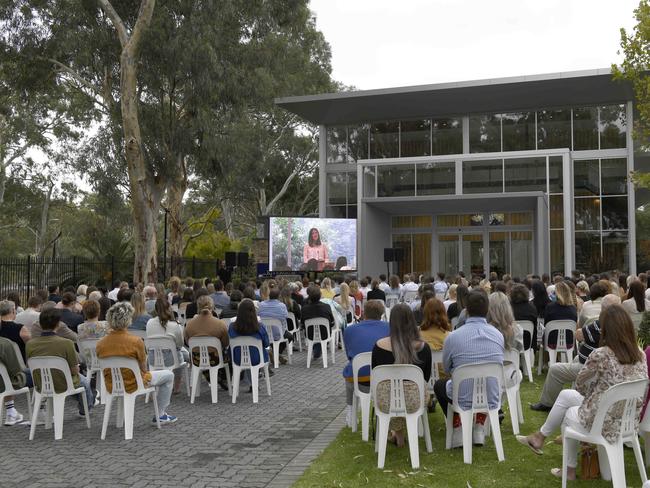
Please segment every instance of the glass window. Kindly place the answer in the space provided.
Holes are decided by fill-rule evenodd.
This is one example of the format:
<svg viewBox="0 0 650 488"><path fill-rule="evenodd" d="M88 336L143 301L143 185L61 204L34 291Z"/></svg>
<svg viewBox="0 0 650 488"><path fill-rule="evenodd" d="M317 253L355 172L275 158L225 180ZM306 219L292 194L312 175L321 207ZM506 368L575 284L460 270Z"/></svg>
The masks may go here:
<svg viewBox="0 0 650 488"><path fill-rule="evenodd" d="M601 241L599 232L575 232L575 246L576 268L588 275L598 272L603 270L602 264Z"/></svg>
<svg viewBox="0 0 650 488"><path fill-rule="evenodd" d="M605 232L603 235L602 245L603 257L602 269L612 270L616 270L627 273L629 269L629 265L628 236L627 232Z"/></svg>
<svg viewBox="0 0 650 488"><path fill-rule="evenodd" d="M573 109L573 150L587 150L598 149L598 111L597 107L582 107Z"/></svg>
<svg viewBox="0 0 650 488"><path fill-rule="evenodd" d="M348 179L347 186L347 204L356 204L357 198L357 177L356 172L348 172L347 175Z"/></svg>
<svg viewBox="0 0 650 488"><path fill-rule="evenodd" d="M412 273L411 248L411 234L394 234L393 237L393 241L392 248L402 249L403 253L403 260L397 262L398 268L398 274L401 278L405 273Z"/></svg>
<svg viewBox="0 0 650 488"><path fill-rule="evenodd" d="M395 228L411 228L412 226L412 217L410 216L395 216L397 217L392 217L392 227Z"/></svg>
<svg viewBox="0 0 650 488"><path fill-rule="evenodd" d="M388 165L386 166L378 166L378 183L377 187L378 197L415 196L415 172L414 165Z"/></svg>
<svg viewBox="0 0 650 488"><path fill-rule="evenodd" d="M509 236L507 232L490 232L489 235L490 244L489 253L489 260L490 272L495 272L500 276L509 272L510 254Z"/></svg>
<svg viewBox="0 0 650 488"><path fill-rule="evenodd" d="M363 197L375 197L375 189L376 167L372 166L364 166L363 171Z"/></svg>
<svg viewBox="0 0 650 488"><path fill-rule="evenodd" d="M533 255L533 233L529 231L523 231L521 232L513 232L510 234L511 240L511 267L510 272L513 276L517 276L522 278L532 271Z"/></svg>
<svg viewBox="0 0 650 488"><path fill-rule="evenodd" d="M576 198L574 203L575 217L575 230L600 230L600 207L601 203L599 198Z"/></svg>
<svg viewBox="0 0 650 488"><path fill-rule="evenodd" d="M564 274L564 234L563 230L550 230L550 249L551 269L552 273L560 273Z"/></svg>
<svg viewBox="0 0 650 488"><path fill-rule="evenodd" d="M563 157L559 156L549 156L549 193L563 193Z"/></svg>
<svg viewBox="0 0 650 488"><path fill-rule="evenodd" d="M327 173L327 189L328 203L329 205L346 204L347 180L347 173Z"/></svg>
<svg viewBox="0 0 650 488"><path fill-rule="evenodd" d="M412 224L414 228L428 228L432 227L433 223L433 219L432 216L428 215L421 215L419 216L413 216L413 220Z"/></svg>
<svg viewBox="0 0 650 488"><path fill-rule="evenodd" d="M537 141L538 139L537 149L562 148L570 148L571 144L571 109L550 109L548 110L541 110L537 112Z"/></svg>
<svg viewBox="0 0 650 488"><path fill-rule="evenodd" d="M381 122L379 123L373 123L370 128L370 159L389 158L395 158L399 157L399 122Z"/></svg>
<svg viewBox="0 0 650 488"><path fill-rule="evenodd" d="M432 154L436 155L459 154L463 153L463 140L462 119L458 118L445 118L443 119L434 119L431 121L432 125Z"/></svg>
<svg viewBox="0 0 650 488"><path fill-rule="evenodd" d="M460 226L464 227L465 226L482 226L484 221L483 214L464 214L459 216Z"/></svg>
<svg viewBox="0 0 650 488"><path fill-rule="evenodd" d="M505 217L506 217L506 225L532 225L533 221L532 213L528 212L518 212L514 213L507 213Z"/></svg>
<svg viewBox="0 0 650 488"><path fill-rule="evenodd" d="M346 207L345 205L342 205L338 206L327 206L326 209L326 217L329 218L346 218Z"/></svg>
<svg viewBox="0 0 650 488"><path fill-rule="evenodd" d="M347 208L347 218L352 219L358 218L357 217L357 206L355 205L348 205Z"/></svg>
<svg viewBox="0 0 650 488"><path fill-rule="evenodd" d="M601 173L602 195L622 195L627 194L627 160L623 158L617 159L605 159L601 160Z"/></svg>
<svg viewBox="0 0 650 488"><path fill-rule="evenodd" d="M549 207L550 219L550 228L563 228L563 195L552 195L549 197L550 209Z"/></svg>
<svg viewBox="0 0 650 488"><path fill-rule="evenodd" d="M627 131L626 122L626 109L624 104L619 105L605 106L600 107L600 122L599 126L600 136L600 149L619 148L625 148Z"/></svg>
<svg viewBox="0 0 650 488"><path fill-rule="evenodd" d="M401 148L400 157L408 157L429 156L431 153L431 124L430 120L416 120L414 121L402 121L400 124L400 140Z"/></svg>
<svg viewBox="0 0 650 488"><path fill-rule="evenodd" d="M489 216L489 220L488 225L493 226L497 226L504 225L505 223L505 218L506 218L504 213L490 213Z"/></svg>
<svg viewBox="0 0 650 488"><path fill-rule="evenodd" d="M502 114L503 151L535 150L535 112L522 112L520 113L514 113Z"/></svg>
<svg viewBox="0 0 650 488"><path fill-rule="evenodd" d="M500 114L486 114L482 115L474 115L469 117L469 131L470 153L497 152L501 152L501 119Z"/></svg>
<svg viewBox="0 0 650 488"><path fill-rule="evenodd" d="M360 125L358 126L354 126L348 127L348 158L351 162L355 162L361 159L369 159L368 136L369 138L367 125Z"/></svg>
<svg viewBox="0 0 650 488"><path fill-rule="evenodd" d="M428 195L455 194L455 162L441 162L439 163L426 163L416 165L417 177L417 196Z"/></svg>
<svg viewBox="0 0 650 488"><path fill-rule="evenodd" d="M431 236L430 232L425 234L413 234L412 238L413 256L413 272L420 274L425 273L431 273Z"/></svg>
<svg viewBox="0 0 650 488"><path fill-rule="evenodd" d="M437 218L437 227L459 227L458 215L438 215Z"/></svg>
<svg viewBox="0 0 650 488"><path fill-rule="evenodd" d="M346 127L328 127L326 132L327 136L327 163L347 163L347 131Z"/></svg>
<svg viewBox="0 0 650 488"><path fill-rule="evenodd" d="M536 191L546 191L546 157L531 157L527 158L504 159L504 170L505 192L511 192Z"/></svg>
<svg viewBox="0 0 650 488"><path fill-rule="evenodd" d="M462 237L462 254L463 270L468 277L474 274L484 274L484 243L482 234L464 234Z"/></svg>
<svg viewBox="0 0 650 488"><path fill-rule="evenodd" d="M463 161L463 194L482 193L499 193L503 192L503 162L500 158L496 160L468 161Z"/></svg>
<svg viewBox="0 0 650 488"><path fill-rule="evenodd" d="M602 229L628 229L628 206L627 197L606 197L602 199Z"/></svg>
<svg viewBox="0 0 650 488"><path fill-rule="evenodd" d="M599 163L598 160L579 160L574 162L574 192L575 196L599 195L600 191Z"/></svg>
<svg viewBox="0 0 650 488"><path fill-rule="evenodd" d="M459 270L458 235L440 235L438 238L438 247L439 267L442 272L449 276L455 276Z"/></svg>

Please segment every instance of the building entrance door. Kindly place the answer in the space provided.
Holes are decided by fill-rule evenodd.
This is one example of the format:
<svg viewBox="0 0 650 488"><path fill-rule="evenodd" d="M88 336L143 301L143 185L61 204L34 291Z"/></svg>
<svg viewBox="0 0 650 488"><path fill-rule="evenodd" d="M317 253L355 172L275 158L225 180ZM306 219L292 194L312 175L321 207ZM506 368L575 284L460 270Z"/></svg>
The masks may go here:
<svg viewBox="0 0 650 488"><path fill-rule="evenodd" d="M484 238L483 234L462 234L461 255L461 262L460 266L466 276L470 276L474 274L484 274Z"/></svg>

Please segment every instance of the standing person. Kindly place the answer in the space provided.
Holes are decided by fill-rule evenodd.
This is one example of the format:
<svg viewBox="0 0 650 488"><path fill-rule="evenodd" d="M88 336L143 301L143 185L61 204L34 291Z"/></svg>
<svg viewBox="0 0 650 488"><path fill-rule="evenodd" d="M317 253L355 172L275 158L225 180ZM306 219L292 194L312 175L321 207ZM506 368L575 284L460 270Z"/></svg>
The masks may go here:
<svg viewBox="0 0 650 488"><path fill-rule="evenodd" d="M547 438L560 428L562 424L581 430L589 430L594 422L602 396L609 388L624 382L649 378L645 355L638 348L634 326L627 312L619 305L613 305L602 310L599 319L601 327L601 347L593 351L578 374L575 383L575 389L566 389L561 392L549 414L546 421L539 431L527 436L517 436L518 441L527 446L537 454L541 454ZM612 443L618 441L621 427L620 415L613 409L606 414L603 426L603 435L607 441ZM576 478L578 440L568 438L563 440L567 443L567 478L572 480ZM555 468L550 472L557 477L563 476L561 469ZM638 420L642 401L636 404L636 417Z"/></svg>
<svg viewBox="0 0 650 488"><path fill-rule="evenodd" d="M381 319L385 310L383 302L379 301L369 301L365 310L365 320L345 328L343 335L348 362L343 371L346 387L346 402L347 408L346 419L348 427L352 427L352 409L354 389L352 365L353 358L358 354L372 351L376 342L380 339L386 337L390 334L389 324ZM359 371L358 380L361 391L368 392L370 383L370 368L364 367Z"/></svg>
<svg viewBox="0 0 650 488"><path fill-rule="evenodd" d="M462 327L451 332L445 341L443 349L443 369L451 375L456 368L463 365L490 362L503 364L505 345L502 333L487 322L486 318L489 308L489 302L487 294L481 290L473 290L468 294L466 307L467 319ZM451 401L452 395L452 380L439 379L434 385L434 391L445 417L448 413L448 405ZM486 414L477 414L473 431L473 444L484 445L485 434L484 425L486 418ZM459 400L461 409L469 409L472 405L472 389L465 385L459 385ZM500 392L495 381L488 381L487 388L487 395L490 408L496 408L499 403ZM462 447L462 434L460 416L454 413L453 422L452 447Z"/></svg>
<svg viewBox="0 0 650 488"><path fill-rule="evenodd" d="M51 308L40 313L39 322L42 332L41 336L32 339L27 343L26 350L27 358L50 356L60 357L66 360L69 366L74 388L83 386L84 388L89 410L94 406L94 398L89 380L79 373L79 363L74 343L70 340L57 336L54 332L62 318L61 309ZM64 375L59 371L54 371L52 377L55 392L61 393L67 390L67 385ZM79 416L85 416L81 394L77 394ZM34 384L40 390L41 382L40 374L35 373L33 377Z"/></svg>
<svg viewBox="0 0 650 488"><path fill-rule="evenodd" d="M310 228L308 236L308 241L303 248L303 263L306 264L313 259L319 262L324 262L328 260L328 251L326 246L321 241L320 231L316 228Z"/></svg>
<svg viewBox="0 0 650 488"><path fill-rule="evenodd" d="M156 390L156 397L160 415L159 420L161 424L167 424L177 422L177 417L169 414L167 410L170 403L174 379L174 374L169 370L148 371L146 354L143 341L139 337L128 333L127 329L133 318L133 307L127 302L120 302L111 307L107 313L107 322L110 333L98 341L96 348L99 359L115 356L137 359L144 386L154 386ZM125 388L128 393L137 390L137 381L130 370L122 370ZM112 378L109 370L104 370L104 377L107 391L112 392ZM156 422L155 416L151 422Z"/></svg>
<svg viewBox="0 0 650 488"><path fill-rule="evenodd" d="M14 320L16 316L14 301L4 300L0 302L0 336L9 339L19 346L23 359L26 359L26 344L32 337L31 333L29 328L15 322Z"/></svg>
<svg viewBox="0 0 650 488"><path fill-rule="evenodd" d="M428 344L420 338L420 334L412 312L409 306L405 304L398 304L392 308L390 316L389 336L379 339L375 344L372 351L372 368L382 365L395 364L411 364L420 367L423 373L425 384L429 381L431 374L431 350ZM389 440L399 447L403 447L405 443L406 422L404 417L397 417L390 420L390 431ZM420 394L416 385L411 382L404 382L405 407L408 413L415 412L420 406ZM390 401L390 383L386 381L377 385L377 408L387 412ZM428 404L428 392L425 396L425 404Z"/></svg>

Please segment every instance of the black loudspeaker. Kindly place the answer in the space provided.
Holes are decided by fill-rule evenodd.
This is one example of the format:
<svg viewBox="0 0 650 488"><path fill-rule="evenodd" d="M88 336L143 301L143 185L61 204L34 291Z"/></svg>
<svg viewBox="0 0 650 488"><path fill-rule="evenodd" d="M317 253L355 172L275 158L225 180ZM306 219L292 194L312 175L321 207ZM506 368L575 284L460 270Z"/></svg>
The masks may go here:
<svg viewBox="0 0 650 488"><path fill-rule="evenodd" d="M241 267L247 267L248 265L248 260L249 256L247 252L238 252L237 255L237 265Z"/></svg>
<svg viewBox="0 0 650 488"><path fill-rule="evenodd" d="M236 266L237 264L237 253L235 252L226 252L225 255L226 267L232 268Z"/></svg>
<svg viewBox="0 0 650 488"><path fill-rule="evenodd" d="M400 248L395 248L393 249L394 253L394 262L399 262L404 260L404 249Z"/></svg>
<svg viewBox="0 0 650 488"><path fill-rule="evenodd" d="M393 262L394 260L394 249L392 248L384 248L384 262L388 262L386 263Z"/></svg>

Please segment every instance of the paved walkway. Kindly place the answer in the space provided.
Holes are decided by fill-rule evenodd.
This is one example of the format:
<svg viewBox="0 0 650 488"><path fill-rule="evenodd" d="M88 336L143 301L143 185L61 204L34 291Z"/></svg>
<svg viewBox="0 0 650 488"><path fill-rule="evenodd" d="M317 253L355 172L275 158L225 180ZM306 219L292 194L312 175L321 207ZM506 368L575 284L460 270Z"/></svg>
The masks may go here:
<svg viewBox="0 0 650 488"><path fill-rule="evenodd" d="M92 428L88 430L83 419L76 417L76 402L68 399L62 440L54 442L52 430L46 431L42 425L38 427L34 441L28 442L29 426L0 427L0 487L5 488L50 487L174 487L288 487L302 473L309 463L338 432L342 424L340 415L344 406L344 388L341 373L345 360L342 351L337 351L336 364L324 369L320 360L308 370L306 366L306 352L295 353L293 365L282 365L271 379L272 397L267 397L264 382L260 382L260 402L254 406L250 393L242 393L234 406L227 392L219 390L219 403L212 405L206 382L202 383L201 395L192 406L185 394L173 396L169 412L179 417L177 424L164 426L159 432L151 423L153 406L140 400L136 412L133 441L124 441L123 432L110 423L105 442L100 439L103 406L96 407L91 416ZM25 399L17 398L17 408L26 415Z"/></svg>

